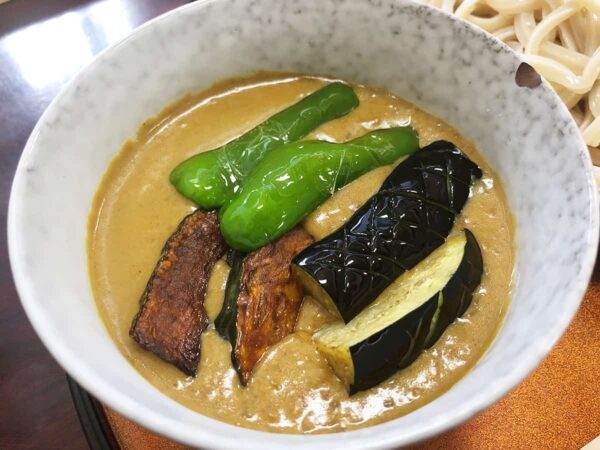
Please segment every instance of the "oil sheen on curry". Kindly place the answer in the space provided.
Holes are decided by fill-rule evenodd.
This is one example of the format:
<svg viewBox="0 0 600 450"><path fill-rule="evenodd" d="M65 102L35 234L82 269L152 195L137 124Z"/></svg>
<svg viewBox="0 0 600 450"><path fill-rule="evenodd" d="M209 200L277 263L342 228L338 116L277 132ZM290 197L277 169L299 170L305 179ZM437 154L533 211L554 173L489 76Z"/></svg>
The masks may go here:
<svg viewBox="0 0 600 450"><path fill-rule="evenodd" d="M98 309L115 344L132 365L161 392L196 412L242 427L286 433L338 432L379 423L407 414L443 394L476 364L496 335L509 303L514 254L514 229L501 181L469 141L448 125L387 92L331 79L285 74L263 73L218 83L206 91L184 97L141 125L135 140L127 142L110 165L96 195L89 221L88 255L91 280Z"/></svg>

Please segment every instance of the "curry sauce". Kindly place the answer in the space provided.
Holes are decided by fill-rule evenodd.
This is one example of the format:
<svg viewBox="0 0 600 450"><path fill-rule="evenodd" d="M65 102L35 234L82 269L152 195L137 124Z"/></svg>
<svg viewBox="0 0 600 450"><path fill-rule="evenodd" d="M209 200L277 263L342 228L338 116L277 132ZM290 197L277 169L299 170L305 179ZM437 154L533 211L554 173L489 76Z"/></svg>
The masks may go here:
<svg viewBox="0 0 600 450"><path fill-rule="evenodd" d="M195 411L232 424L255 429L292 433L308 433L340 431L379 423L404 415L443 394L479 360L495 337L509 303L514 254L514 227L500 180L469 141L448 125L387 92L353 85L361 105L345 117L327 123L307 137L338 142L354 138L374 129L411 124L419 133L421 147L441 138L453 142L481 167L485 176L474 185L472 197L457 220L454 231L467 226L477 237L483 253L485 273L468 312L449 327L438 342L411 365L377 386L349 397L344 385L338 380L313 343L311 333L333 318L312 298L305 298L293 333L268 350L260 360L247 387L242 387L230 359L231 346L216 333L212 322L202 335L201 359L196 378L188 377L171 365L139 347L127 333L139 307L139 300L165 243L183 218L196 208L168 183L169 173L179 162L197 153L220 146L326 83L328 79L264 73L250 77L230 80L216 84L205 92L184 97L142 125L135 140L126 143L109 167L95 197L90 216L88 238L89 273L98 310L114 342L131 364L161 392ZM370 172L346 186L304 220L302 225L317 241L338 228L371 195L375 193L392 168L383 167ZM208 284L205 306L210 323L220 311L229 267L222 259L215 266Z"/></svg>

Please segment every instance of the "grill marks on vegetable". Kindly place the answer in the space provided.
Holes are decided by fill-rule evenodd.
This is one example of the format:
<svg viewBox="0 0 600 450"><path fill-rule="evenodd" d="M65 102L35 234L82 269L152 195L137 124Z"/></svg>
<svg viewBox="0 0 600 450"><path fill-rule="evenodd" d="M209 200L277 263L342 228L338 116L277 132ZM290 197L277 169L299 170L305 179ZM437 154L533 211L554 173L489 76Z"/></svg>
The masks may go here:
<svg viewBox="0 0 600 450"><path fill-rule="evenodd" d="M195 375L200 357L200 337L208 323L204 302L208 282L213 266L226 250L226 246L222 237L216 212L208 212L197 210L182 221L175 232L166 243L141 299L140 310L133 320L129 335L144 348L152 352L164 360L173 364L187 375Z"/></svg>
<svg viewBox="0 0 600 450"><path fill-rule="evenodd" d="M316 281L310 284L312 293L330 308L336 309L345 321L349 321L371 302L395 279L405 271L411 268L442 244L454 224L455 214L461 211L468 198L473 180L482 176L481 170L451 143L439 140L414 154L396 168L385 181L380 191L356 212L345 226L301 253L295 260L299 268Z"/></svg>

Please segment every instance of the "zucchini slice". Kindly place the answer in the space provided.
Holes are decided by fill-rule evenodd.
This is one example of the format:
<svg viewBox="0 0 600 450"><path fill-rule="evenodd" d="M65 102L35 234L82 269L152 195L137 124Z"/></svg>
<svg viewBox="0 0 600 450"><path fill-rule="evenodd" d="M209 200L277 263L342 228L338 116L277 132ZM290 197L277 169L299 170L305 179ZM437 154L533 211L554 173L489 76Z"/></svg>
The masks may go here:
<svg viewBox="0 0 600 450"><path fill-rule="evenodd" d="M129 334L141 347L152 352L162 359L174 365L187 375L195 377L200 357L201 334L209 324L204 304L209 278L214 265L222 256L227 248L220 231L219 223L216 211L209 212L199 209L183 219L178 228L167 241L141 298L139 311L133 320Z"/></svg>
<svg viewBox="0 0 600 450"><path fill-rule="evenodd" d="M471 231L466 231L451 237L416 266L399 277L372 303L346 324L341 321L323 328L314 335L317 347L325 356L339 378L349 386L351 394L375 386L397 371L408 366L427 348L431 347L439 338L450 323L463 314L470 304L475 290L480 282L483 270L483 262L479 246Z"/></svg>
<svg viewBox="0 0 600 450"><path fill-rule="evenodd" d="M468 199L473 181L482 176L482 170L450 142L438 141L413 154L394 169L384 182L379 192L368 200L350 219L343 227L306 249L294 259L295 267L307 290L328 309L348 322L374 300L400 275L413 267L445 241L455 221L455 217L462 209Z"/></svg>

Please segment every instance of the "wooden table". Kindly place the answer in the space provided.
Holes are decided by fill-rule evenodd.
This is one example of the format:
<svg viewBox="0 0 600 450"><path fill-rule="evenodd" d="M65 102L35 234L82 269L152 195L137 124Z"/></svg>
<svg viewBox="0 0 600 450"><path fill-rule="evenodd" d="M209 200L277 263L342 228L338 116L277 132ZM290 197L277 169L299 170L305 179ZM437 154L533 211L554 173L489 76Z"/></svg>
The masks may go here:
<svg viewBox="0 0 600 450"><path fill-rule="evenodd" d="M41 114L63 85L98 52L126 35L134 28L152 18L187 2L183 0L116 0L94 1L72 0L11 0L0 4L0 449L86 449L87 445L69 394L64 372L54 361L36 336L25 315L16 293L8 261L6 231L7 209L11 183L22 150L30 133Z"/></svg>
<svg viewBox="0 0 600 450"><path fill-rule="evenodd" d="M5 227L10 186L20 154L31 131L43 111L62 86L99 51L129 33L132 29L151 18L183 4L185 0L11 0L4 3L0 0L0 345L0 449L86 449L87 445L69 394L64 372L53 360L34 333L20 305L9 268ZM597 266L593 284L577 317L567 334L543 365L514 392L485 413L464 425L429 442L418 448L523 448L524 444L534 449L535 444L525 444L524 438L532 439L546 449L551 441L554 448L578 448L600 432L600 399L597 377L600 367L600 272ZM164 448L169 444L115 415L112 424L125 430L123 436L138 443L145 438L146 447ZM573 362L575 353L585 360L580 363ZM515 410L525 404L527 411ZM543 445L539 436L546 438Z"/></svg>

